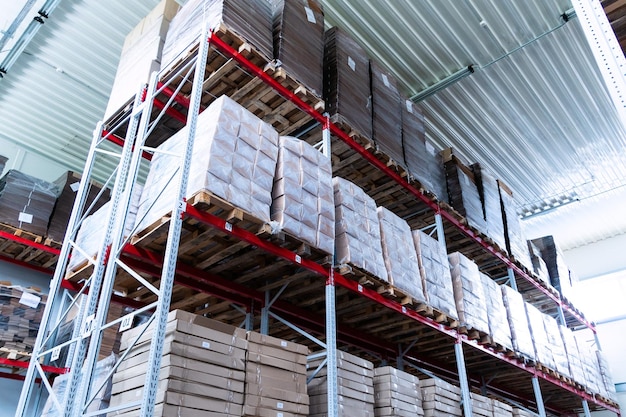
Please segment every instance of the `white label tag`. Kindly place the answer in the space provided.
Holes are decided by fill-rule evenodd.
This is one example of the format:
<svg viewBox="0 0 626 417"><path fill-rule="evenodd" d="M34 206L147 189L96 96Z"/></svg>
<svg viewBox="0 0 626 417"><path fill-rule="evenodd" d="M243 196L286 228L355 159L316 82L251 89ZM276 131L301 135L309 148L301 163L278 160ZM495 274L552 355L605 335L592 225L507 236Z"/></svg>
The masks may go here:
<svg viewBox="0 0 626 417"><path fill-rule="evenodd" d="M75 182L71 184L70 183L70 187L73 192L77 192L80 186L80 182Z"/></svg>
<svg viewBox="0 0 626 417"><path fill-rule="evenodd" d="M388 88L390 88L390 83L387 75L385 74L381 74L384 85Z"/></svg>
<svg viewBox="0 0 626 417"><path fill-rule="evenodd" d="M231 223L227 222L225 224L225 230L229 232L232 232L233 228L233 225Z"/></svg>
<svg viewBox="0 0 626 417"><path fill-rule="evenodd" d="M24 291L21 296L19 302L19 303L27 306L33 308L37 308L42 298L34 294Z"/></svg>
<svg viewBox="0 0 626 417"><path fill-rule="evenodd" d="M93 329L93 324L95 320L95 314L93 314L87 317L86 316L81 333L81 337L84 338L90 336Z"/></svg>
<svg viewBox="0 0 626 417"><path fill-rule="evenodd" d="M301 259L302 260L300 255L295 255L295 262L299 264L301 263Z"/></svg>
<svg viewBox="0 0 626 417"><path fill-rule="evenodd" d="M354 60L350 57L348 57L348 66L354 71L356 71L356 64Z"/></svg>
<svg viewBox="0 0 626 417"><path fill-rule="evenodd" d="M407 312L407 310L405 306L401 306L403 307L401 309L403 314L406 314Z"/></svg>
<svg viewBox="0 0 626 417"><path fill-rule="evenodd" d="M287 341L282 341L280 343L282 348L283 347L287 347L288 343L287 345Z"/></svg>
<svg viewBox="0 0 626 417"><path fill-rule="evenodd" d="M305 6L305 10L307 18L307 20L311 23L315 24L316 22L315 16L314 13L309 7Z"/></svg>
<svg viewBox="0 0 626 417"><path fill-rule="evenodd" d="M55 361L59 359L60 355L60 352L61 350L58 346L57 348L53 349L51 353L51 361Z"/></svg>
<svg viewBox="0 0 626 417"><path fill-rule="evenodd" d="M206 341L203 341L202 343L202 347L206 349L210 349L210 342Z"/></svg>
<svg viewBox="0 0 626 417"><path fill-rule="evenodd" d="M363 288L361 284L358 284L357 288L358 292L363 292Z"/></svg>
<svg viewBox="0 0 626 417"><path fill-rule="evenodd" d="M406 108L408 112L413 114L413 102L409 100L406 100L405 105L406 103Z"/></svg>
<svg viewBox="0 0 626 417"><path fill-rule="evenodd" d="M278 402L277 404L277 408L279 409L283 409L284 408L284 404L282 402Z"/></svg>
<svg viewBox="0 0 626 417"><path fill-rule="evenodd" d="M123 318L121 323L120 326L120 332L124 332L132 327L134 315L132 314L128 314Z"/></svg>
<svg viewBox="0 0 626 417"><path fill-rule="evenodd" d="M18 216L18 220L19 222L28 223L32 223L33 219L33 215L24 212L20 212Z"/></svg>
<svg viewBox="0 0 626 417"><path fill-rule="evenodd" d="M283 417L283 413L282 412L278 412L276 415L276 417Z"/></svg>

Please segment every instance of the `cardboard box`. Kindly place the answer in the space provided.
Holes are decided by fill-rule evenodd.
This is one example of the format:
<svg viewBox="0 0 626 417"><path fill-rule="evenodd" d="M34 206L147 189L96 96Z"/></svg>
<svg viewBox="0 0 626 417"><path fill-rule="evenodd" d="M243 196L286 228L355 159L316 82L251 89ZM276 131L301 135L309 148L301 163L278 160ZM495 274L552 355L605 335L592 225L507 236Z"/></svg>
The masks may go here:
<svg viewBox="0 0 626 417"><path fill-rule="evenodd" d="M242 405L220 400L213 399L208 397L202 397L175 392L167 391L158 391L155 400L155 405L160 403L198 409L205 411L222 413L228 415L241 416L242 412ZM118 395L112 396L110 403L111 407L136 401L140 398L143 393L143 388L126 392Z"/></svg>

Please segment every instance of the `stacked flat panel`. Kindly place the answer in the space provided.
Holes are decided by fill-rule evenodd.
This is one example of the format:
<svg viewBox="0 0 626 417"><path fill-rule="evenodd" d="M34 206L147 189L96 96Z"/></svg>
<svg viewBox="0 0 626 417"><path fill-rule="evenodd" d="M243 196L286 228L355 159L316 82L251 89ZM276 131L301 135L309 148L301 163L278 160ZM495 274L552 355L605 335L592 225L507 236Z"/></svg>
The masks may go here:
<svg viewBox="0 0 626 417"><path fill-rule="evenodd" d="M493 404L491 399L487 397L473 393L471 393L472 415L479 417L493 417Z"/></svg>
<svg viewBox="0 0 626 417"><path fill-rule="evenodd" d="M563 341L557 320L545 314L543 314L544 325L548 341L548 346L547 346L551 353L554 361L555 368L552 368L562 375L571 377L567 353Z"/></svg>
<svg viewBox="0 0 626 417"><path fill-rule="evenodd" d="M506 248L509 254L529 270L532 270L532 263L526 242L526 238L522 229L519 217L517 213L517 205L510 189L501 181L497 179L500 197L506 242Z"/></svg>
<svg viewBox="0 0 626 417"><path fill-rule="evenodd" d="M453 286L455 303L461 326L465 327L469 330L473 329L486 334L489 334L488 314L485 308L486 300L478 266L472 261L459 252L456 252L448 255Z"/></svg>
<svg viewBox="0 0 626 417"><path fill-rule="evenodd" d="M461 393L460 388L439 379L428 379L419 381L422 388L423 409L425 417L461 417L463 414L461 408Z"/></svg>
<svg viewBox="0 0 626 417"><path fill-rule="evenodd" d="M507 319L506 308L503 301L502 292L499 284L489 277L481 273L481 279L483 286L489 322L489 333L494 343L500 345L506 349L513 350L511 338L511 330Z"/></svg>
<svg viewBox="0 0 626 417"><path fill-rule="evenodd" d="M545 262L541 256L541 252L537 246L532 240L528 240L527 242L533 268L534 273L540 280L549 285L551 284L548 268Z"/></svg>
<svg viewBox="0 0 626 417"><path fill-rule="evenodd" d="M483 206L484 216L486 225L485 234L491 238L502 250L506 250L506 242L504 234L504 225L501 208L498 184L495 177L490 171L480 164L477 163L472 165L472 168L480 194Z"/></svg>
<svg viewBox="0 0 626 417"><path fill-rule="evenodd" d="M564 296L570 298L572 295L572 284L570 276L570 271L565 261L564 256L553 236L545 236L531 241L540 251L542 259L545 261L550 279L550 283Z"/></svg>
<svg viewBox="0 0 626 417"><path fill-rule="evenodd" d="M371 90L372 98L372 114L373 136L374 141L379 148L398 164L402 166L405 166L404 155L402 145L402 107L401 98L395 77L383 68L376 61L370 61Z"/></svg>
<svg viewBox="0 0 626 417"><path fill-rule="evenodd" d="M544 366L554 370L556 367L555 362L549 343L548 337L545 329L543 315L537 308L529 303L525 303L525 305L529 326L533 341L536 361Z"/></svg>
<svg viewBox="0 0 626 417"><path fill-rule="evenodd" d="M573 380L585 387L586 383L584 370L579 351L576 339L572 330L562 325L559 325L560 332L567 355L569 368L569 374Z"/></svg>
<svg viewBox="0 0 626 417"><path fill-rule="evenodd" d="M513 408L509 405L497 400L493 399L492 398L493 413L493 417L512 417L512 410Z"/></svg>
<svg viewBox="0 0 626 417"><path fill-rule="evenodd" d="M422 417L424 413L422 406L422 395L419 383L419 379L415 376L391 367L387 366L374 369L375 417Z"/></svg>
<svg viewBox="0 0 626 417"><path fill-rule="evenodd" d="M585 385L588 391L592 393L600 393L603 388L603 381L601 376L596 354L590 343L584 340L584 336L576 335L578 349L585 378Z"/></svg>
<svg viewBox="0 0 626 417"><path fill-rule="evenodd" d="M487 227L482 206L480 195L474 176L471 170L460 162L460 161L452 155L452 158L444 163L449 201L454 209L467 219L468 224L481 232L487 235Z"/></svg>
<svg viewBox="0 0 626 417"><path fill-rule="evenodd" d="M612 399L613 401L617 401L615 383L614 385L613 380L607 359L603 352L598 350L596 351L597 359L601 380L604 388L603 393L606 393L605 398Z"/></svg>
<svg viewBox="0 0 626 417"><path fill-rule="evenodd" d="M512 413L513 417L536 417L539 415L532 412L525 410L517 408L513 408Z"/></svg>
<svg viewBox="0 0 626 417"><path fill-rule="evenodd" d="M525 308L525 304L522 295L507 285L501 285L504 304L507 312L507 318L510 326L512 343L515 351L520 355L530 359L534 360L535 356L533 341L529 326Z"/></svg>

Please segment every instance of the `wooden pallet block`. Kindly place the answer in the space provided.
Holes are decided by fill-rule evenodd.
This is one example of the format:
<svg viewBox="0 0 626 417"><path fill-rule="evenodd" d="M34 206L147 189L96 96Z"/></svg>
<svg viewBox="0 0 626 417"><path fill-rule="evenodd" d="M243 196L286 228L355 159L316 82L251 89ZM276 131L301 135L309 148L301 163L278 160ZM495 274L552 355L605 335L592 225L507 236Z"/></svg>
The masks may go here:
<svg viewBox="0 0 626 417"><path fill-rule="evenodd" d="M27 244L18 242L0 237L0 254L21 261L45 268L53 268L57 261L58 256L44 250L35 248ZM23 230L10 225L0 223L0 230L33 242L47 246L54 249L60 249L60 244L44 237Z"/></svg>
<svg viewBox="0 0 626 417"><path fill-rule="evenodd" d="M480 344L485 344L488 338L488 334L482 331L463 325L457 328L458 332L467 336L469 340L476 340Z"/></svg>
<svg viewBox="0 0 626 417"><path fill-rule="evenodd" d="M12 349L2 346L4 347L0 347L0 358L3 358L11 360L22 361L26 362L30 361L31 353L23 350Z"/></svg>

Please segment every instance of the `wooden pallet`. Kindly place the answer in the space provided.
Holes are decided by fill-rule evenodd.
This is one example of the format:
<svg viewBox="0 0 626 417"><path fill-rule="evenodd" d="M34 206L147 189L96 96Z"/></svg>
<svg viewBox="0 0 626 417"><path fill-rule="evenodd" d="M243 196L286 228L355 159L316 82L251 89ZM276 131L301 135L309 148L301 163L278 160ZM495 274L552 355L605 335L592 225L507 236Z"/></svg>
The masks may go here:
<svg viewBox="0 0 626 417"><path fill-rule="evenodd" d="M482 331L463 325L458 328L458 332L467 336L469 340L474 340L478 341L478 343L482 344L486 344L488 339L488 334Z"/></svg>
<svg viewBox="0 0 626 417"><path fill-rule="evenodd" d="M58 256L47 251L35 248L27 244L18 242L0 237L0 254L12 259L24 262L44 268L53 269L58 259ZM54 249L60 249L61 245L51 240L39 235L34 234L7 224L0 223L0 230L35 243L42 244Z"/></svg>
<svg viewBox="0 0 626 417"><path fill-rule="evenodd" d="M30 361L31 353L26 351L8 348L3 346L4 347L0 347L0 358L3 358L11 360L22 361L26 362Z"/></svg>

